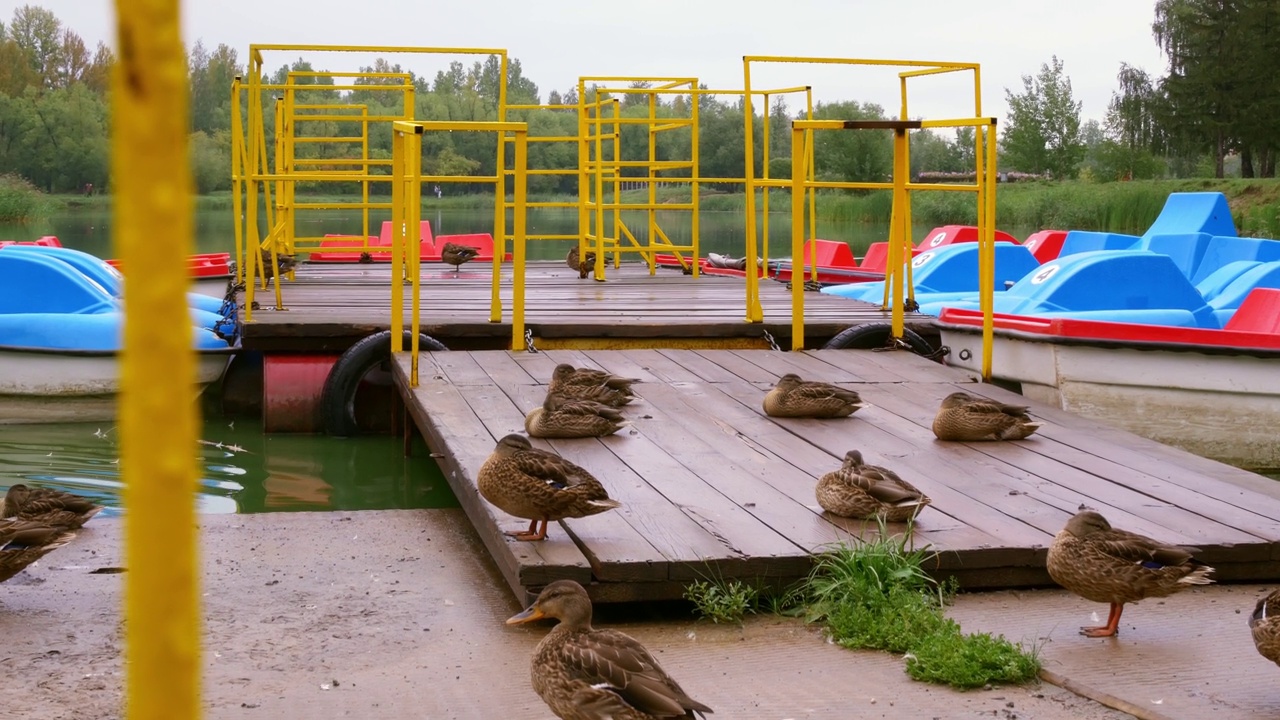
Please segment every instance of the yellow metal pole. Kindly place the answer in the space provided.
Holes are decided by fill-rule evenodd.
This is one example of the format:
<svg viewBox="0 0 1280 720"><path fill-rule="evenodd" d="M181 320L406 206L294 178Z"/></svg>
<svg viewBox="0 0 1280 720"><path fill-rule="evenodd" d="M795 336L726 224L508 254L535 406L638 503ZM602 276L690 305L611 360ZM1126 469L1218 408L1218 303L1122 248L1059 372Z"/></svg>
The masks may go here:
<svg viewBox="0 0 1280 720"><path fill-rule="evenodd" d="M744 147L745 169L744 178L745 200L745 251L749 266L758 256L755 193L753 126L754 122L751 90L750 61L749 57L744 57L744 93L743 100L744 124ZM759 299L758 273L746 271L746 322L763 322L763 314ZM794 195L791 202L795 202Z"/></svg>
<svg viewBox="0 0 1280 720"><path fill-rule="evenodd" d="M402 352L403 318L403 250L406 224L405 185L407 157L406 134L413 131L400 127L394 127L392 134L392 180L391 187L392 209L392 260L390 277L391 287L390 313L391 347L392 352Z"/></svg>
<svg viewBox="0 0 1280 720"><path fill-rule="evenodd" d="M239 283L244 281L244 244L245 240L243 206L244 178L243 158L244 138L240 106L241 86L241 76L235 76L232 83L231 94L232 170L232 186L236 272L234 282Z"/></svg>
<svg viewBox="0 0 1280 720"><path fill-rule="evenodd" d="M368 109L367 105L361 108L361 147L362 171L365 176L370 175L369 154L369 130ZM369 219L369 180L366 178L361 181L362 191L361 195L362 203L362 245L367 244L370 230Z"/></svg>
<svg viewBox="0 0 1280 720"><path fill-rule="evenodd" d="M645 254L650 275L656 275L656 260L654 247L657 234L657 213L656 208L657 198L656 193L658 176L656 167L657 157L657 132L654 127L658 124L657 109L658 96L655 92L647 92L649 125L648 130L648 155L647 166L648 188L647 233L650 252Z"/></svg>
<svg viewBox="0 0 1280 720"><path fill-rule="evenodd" d="M408 253L407 258L408 275L411 283L411 364L409 382L411 388L417 387L419 378L420 306L421 207L421 150L422 126L414 126L414 132L406 134L407 175L405 204L407 213L405 249ZM402 284L398 276L392 276L392 282L396 285ZM496 257L493 264L499 264Z"/></svg>
<svg viewBox="0 0 1280 720"><path fill-rule="evenodd" d="M520 347L525 331L524 317L525 305L525 296L524 277L526 265L527 157L528 138L526 130L517 130L515 136L515 153L513 229L513 291L512 350Z"/></svg>
<svg viewBox="0 0 1280 720"><path fill-rule="evenodd" d="M905 148L908 141L906 128L894 129L894 166L893 189L894 225L891 229L890 244L898 247L897 257L900 263L908 263L910 256L910 234L904 226L907 197L905 187L909 170ZM896 338L902 338L904 329L904 295L903 291L904 271L902 267L897 267L893 280L894 301L892 311L892 335Z"/></svg>
<svg viewBox="0 0 1280 720"><path fill-rule="evenodd" d="M994 239L996 204L996 122L993 117L986 129L986 139L987 161L985 182L986 218L987 224L983 232L983 241L987 248L987 270L984 284L980 291L983 299L983 348L982 375L985 381L990 381L992 369L993 335L994 252Z"/></svg>
<svg viewBox="0 0 1280 720"><path fill-rule="evenodd" d="M596 259L594 280L599 281L604 281L604 266L605 262L604 243L605 238L604 209L604 183L603 179L604 167L602 134L604 128L603 107L598 93L595 99L594 125L593 132L595 150L594 176L595 214L595 233Z"/></svg>
<svg viewBox="0 0 1280 720"><path fill-rule="evenodd" d="M904 246L904 257L905 289L906 297L914 301L914 294L913 267L911 251L914 245L912 214L911 210L912 194L908 188L905 195L906 200L903 209L903 222L907 240ZM908 109L907 84L908 76L902 74L900 78L901 96L901 104L900 119L904 121L909 120ZM909 174L910 165L909 160L909 135L906 146L907 160L906 165Z"/></svg>
<svg viewBox="0 0 1280 720"><path fill-rule="evenodd" d="M805 206L803 200L807 175L806 160L808 156L806 142L811 136L811 131L803 129L793 129L792 135L791 177L792 257L799 258L803 264L803 254L805 223ZM792 307L792 339L791 350L796 351L803 349L805 328L803 315L804 307L804 286L802 266L798 269L793 261L791 289ZM748 255L748 267L752 257ZM756 274L748 271L748 277Z"/></svg>
<svg viewBox="0 0 1280 720"><path fill-rule="evenodd" d="M767 181L771 179L770 168L770 93L764 92L762 96L762 143L761 147L762 163L761 178ZM766 268L770 256L769 243L770 231L769 227L770 197L771 188L767 185L762 189L760 230L762 239L760 250Z"/></svg>
<svg viewBox="0 0 1280 720"><path fill-rule="evenodd" d="M126 713L130 720L183 720L200 717L200 620L196 522L194 498L198 477L194 450L198 436L192 328L186 296L188 287L187 260L194 246L188 149L189 116L186 60L177 0L116 0L118 57L112 72L112 118L113 238L130 278L126 286L119 417L125 518L125 631ZM165 228L165 242L154 242L156 227Z"/></svg>
<svg viewBox="0 0 1280 720"><path fill-rule="evenodd" d="M620 181L622 170L621 143L621 127L620 123L621 115L620 101L613 99L612 104L613 133L612 137L613 167L611 188L612 192L613 244L615 248L621 244L623 221L622 223L621 208L622 202ZM613 263L615 270L618 266L620 255L616 250L613 254Z"/></svg>
<svg viewBox="0 0 1280 720"><path fill-rule="evenodd" d="M814 156L813 130L806 130L806 146L807 180L816 180L816 170ZM808 193L809 227L809 236L811 240L816 240L817 236L816 225L816 188L809 188ZM816 242L810 242L810 261L812 281L817 282ZM806 99L807 119L813 120L813 100L811 87L806 87ZM798 271L793 266L793 281L798 278L803 282L803 263Z"/></svg>
<svg viewBox="0 0 1280 720"><path fill-rule="evenodd" d="M699 148L699 112L700 98L696 93L698 83L693 79L690 83L691 127L691 180L690 184L692 209L691 228L692 249L691 253L692 271L694 279L700 277L700 264L698 260L700 256L700 190L699 179L700 175Z"/></svg>
<svg viewBox="0 0 1280 720"><path fill-rule="evenodd" d="M257 206L258 202L258 182L252 176L260 172L257 149L263 130L261 120L260 104L261 64L260 58L250 51L247 71L249 86L247 101L248 118L246 124L246 142L247 176L245 207L245 246L246 252L243 265L245 290L244 315L246 323L252 322L255 289L259 235Z"/></svg>
<svg viewBox="0 0 1280 720"><path fill-rule="evenodd" d="M501 262L506 253L506 217L504 173L505 165L505 145L502 132L497 132L495 173L498 178L494 200L494 211L493 234L494 256L491 267L491 307L490 322L501 322L502 309L499 289L501 278ZM500 72L498 88L497 122L504 122L506 118L507 97L508 58L504 50L500 54Z"/></svg>

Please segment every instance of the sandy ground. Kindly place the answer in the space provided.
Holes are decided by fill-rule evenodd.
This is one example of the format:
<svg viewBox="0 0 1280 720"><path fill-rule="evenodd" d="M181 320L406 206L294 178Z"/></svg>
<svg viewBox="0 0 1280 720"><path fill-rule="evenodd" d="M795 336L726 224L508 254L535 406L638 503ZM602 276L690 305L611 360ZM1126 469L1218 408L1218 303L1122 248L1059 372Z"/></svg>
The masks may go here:
<svg viewBox="0 0 1280 720"><path fill-rule="evenodd" d="M551 718L529 685L529 657L547 626L506 627L502 622L519 608L458 509L203 517L204 701L207 718ZM881 653L848 651L826 643L812 627L776 617L753 617L741 628L684 620L625 622L596 622L622 628L645 642L693 696L716 709L715 718L965 718L1113 720L1127 716L1050 685L960 692L910 681L899 657ZM122 691L120 596L123 574L90 574L94 569L121 565L120 522L96 520L71 544L0 587L0 716L35 720L120 718ZM1079 659L1093 669L1104 656L1125 663L1125 683L1147 683L1141 701L1163 695L1167 711L1208 702L1216 709L1237 709L1185 675L1165 677L1155 665L1161 648L1178 641L1166 634L1156 645L1146 633L1158 625L1157 612L1180 613L1179 607L1145 608L1125 618L1142 623L1115 643L1077 640L1045 622L1084 620L1091 608L1062 594L997 595L966 598L956 609L967 629L994 629L1008 634L1052 632L1045 654L1064 673ZM1241 617L1232 615L1232 647L1256 676L1248 708L1277 707L1277 669L1237 648ZM1227 607L1243 606L1256 592L1233 588ZM1202 643L1210 629L1194 630L1185 617L1182 626ZM1200 650L1182 646L1179 659L1194 659Z"/></svg>

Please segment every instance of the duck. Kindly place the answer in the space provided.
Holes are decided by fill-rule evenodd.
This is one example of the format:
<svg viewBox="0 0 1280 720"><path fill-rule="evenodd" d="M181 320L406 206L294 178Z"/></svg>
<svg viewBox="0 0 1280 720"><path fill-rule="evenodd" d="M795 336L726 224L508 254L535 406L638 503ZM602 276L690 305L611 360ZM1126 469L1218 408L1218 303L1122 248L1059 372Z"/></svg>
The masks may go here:
<svg viewBox="0 0 1280 720"><path fill-rule="evenodd" d="M532 656L531 675L533 688L556 716L564 720L655 720L675 718L699 719L713 712L710 707L690 697L638 640L618 630L592 628L592 603L585 589L574 580L558 580L546 585L531 606L505 621L509 626L554 617L560 622L539 642Z"/></svg>
<svg viewBox="0 0 1280 720"><path fill-rule="evenodd" d="M590 400L578 399L556 392L548 392L541 407L534 408L525 417L525 429L529 436L541 438L570 438L603 437L614 433L631 423L624 418L621 412L612 406Z"/></svg>
<svg viewBox="0 0 1280 720"><path fill-rule="evenodd" d="M66 544L75 537L75 531L66 527L16 518L0 519L0 582L5 582L48 553Z"/></svg>
<svg viewBox="0 0 1280 720"><path fill-rule="evenodd" d="M593 252L587 252L580 258L579 246L575 244L568 252L566 259L566 265L571 268L579 272L580 279L586 279L594 267L596 260L596 254Z"/></svg>
<svg viewBox="0 0 1280 720"><path fill-rule="evenodd" d="M1272 591L1269 595L1259 599L1254 611L1249 619L1249 624L1256 649L1262 656L1280 666L1280 589Z"/></svg>
<svg viewBox="0 0 1280 720"><path fill-rule="evenodd" d="M4 498L0 503L0 518L16 518L65 527L71 529L78 529L104 508L100 505L87 498L57 489L38 487L33 488L23 484L15 484L8 489Z"/></svg>
<svg viewBox="0 0 1280 720"><path fill-rule="evenodd" d="M830 383L803 380L796 373L787 373L780 377L775 386L764 396L763 407L765 414L774 417L803 418L835 418L846 417L867 406L856 391L845 389Z"/></svg>
<svg viewBox="0 0 1280 720"><path fill-rule="evenodd" d="M293 271L297 264L297 260L296 255L283 253L278 253L276 256L277 263L273 266L272 259L271 248L261 248L261 255L264 280L269 280L276 276L276 269L278 265L280 275Z"/></svg>
<svg viewBox="0 0 1280 720"><path fill-rule="evenodd" d="M1027 413L1028 407L1011 405L961 392L954 392L943 399L932 425L932 429L937 439L955 441L981 441L1022 440L1033 434L1044 423L1032 420Z"/></svg>
<svg viewBox="0 0 1280 720"><path fill-rule="evenodd" d="M601 371L584 368L577 368L567 363L560 363L553 371L547 393L556 393L573 398L589 400L614 407L620 407L638 400L630 387L639 379L626 378Z"/></svg>
<svg viewBox="0 0 1280 720"><path fill-rule="evenodd" d="M561 456L533 447L527 438L517 433L503 436L479 470L477 481L480 494L489 502L508 514L531 521L527 531L509 531L505 533L520 541L538 541L545 540L549 521L590 516L621 507L621 503L610 498L606 490L591 473Z"/></svg>
<svg viewBox="0 0 1280 720"><path fill-rule="evenodd" d="M1213 568L1196 560L1193 555L1198 549L1172 546L1132 532L1116 529L1098 512L1082 508L1056 536L1048 552L1047 567L1050 577L1069 591L1090 601L1110 603L1110 612L1106 626L1081 627L1081 634L1091 637L1111 637L1116 635L1124 605L1150 597L1166 597L1195 585L1211 584Z"/></svg>
<svg viewBox="0 0 1280 720"><path fill-rule="evenodd" d="M888 522L904 522L912 519L932 500L887 468L865 464L861 452L857 450L848 450L840 469L824 474L819 480L815 490L818 504L830 514L852 518L881 518Z"/></svg>
<svg viewBox="0 0 1280 720"><path fill-rule="evenodd" d="M446 242L441 250L441 260L445 263L455 266L455 273L459 273L461 265L474 259L479 255L479 250L474 247L451 242Z"/></svg>

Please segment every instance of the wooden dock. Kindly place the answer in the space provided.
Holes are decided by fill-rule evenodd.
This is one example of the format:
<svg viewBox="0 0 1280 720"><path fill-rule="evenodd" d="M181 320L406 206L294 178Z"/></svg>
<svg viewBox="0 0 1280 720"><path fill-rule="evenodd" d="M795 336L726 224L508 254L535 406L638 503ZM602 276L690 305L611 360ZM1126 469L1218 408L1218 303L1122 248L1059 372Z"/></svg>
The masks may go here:
<svg viewBox="0 0 1280 720"><path fill-rule="evenodd" d="M530 262L526 283L526 326L543 346L646 347L770 347L765 333L783 347L789 347L791 332L791 293L782 282L760 280L763 323L745 323L745 278L704 275L696 279L662 267L652 277L642 263L630 262L607 272L607 281L583 280L562 262ZM363 336L390 327L390 266L386 264L302 264L282 287L286 311L275 311L273 290L256 289L253 322L244 325L242 344L248 350L340 352ZM490 323L491 265L466 264L458 274L439 262L421 265L421 330L453 349L497 349L511 346L511 265L504 265L500 295L504 309L502 322ZM806 345L816 347L849 326L889 320L878 306L815 292L805 293ZM911 314L909 324L936 335L930 322ZM405 317L408 324L409 299L406 286Z"/></svg>
<svg viewBox="0 0 1280 720"><path fill-rule="evenodd" d="M678 598L689 581L712 577L786 584L807 574L813 553L876 528L821 513L814 496L816 477L837 467L847 449L861 449L868 462L891 467L934 499L914 527L914 544L937 552L934 569L970 588L1049 584L1044 565L1048 544L1082 503L1099 510L1116 526L1202 549L1197 556L1216 567L1219 580L1273 579L1280 570L1280 483L1083 419L988 385L974 385L974 377L906 352L634 349L526 352L494 351L423 353L418 388L407 388L408 355L397 355L394 372L408 410L441 464L449 483L506 580L522 600L552 580L569 577L585 584L599 602ZM604 439L534 441L595 472L623 508L553 526L544 542L515 542L501 533L528 525L491 507L476 492L476 473L500 436L523 430L523 413L541 403L552 369L560 361L642 379L635 389L644 402L624 409L634 425ZM1046 424L1030 440L1009 443L937 442L929 427L941 397L961 389L1026 405ZM855 388L873 406L840 420L769 419L760 408L764 392L786 371Z"/></svg>

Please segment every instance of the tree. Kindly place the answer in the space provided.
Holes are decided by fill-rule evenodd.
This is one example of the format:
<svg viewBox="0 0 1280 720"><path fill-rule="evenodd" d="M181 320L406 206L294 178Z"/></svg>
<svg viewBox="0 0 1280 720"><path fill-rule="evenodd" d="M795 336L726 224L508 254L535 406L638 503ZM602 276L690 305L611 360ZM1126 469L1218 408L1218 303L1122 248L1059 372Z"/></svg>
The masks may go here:
<svg viewBox="0 0 1280 720"><path fill-rule="evenodd" d="M51 88L59 85L59 69L63 63L64 40L61 23L52 12L46 9L29 5L25 5L16 9L8 30L8 35L21 51L28 67L39 80L42 88Z"/></svg>
<svg viewBox="0 0 1280 720"><path fill-rule="evenodd" d="M1063 63L1054 55L1050 64L1043 64L1037 77L1023 76L1023 93L1015 94L1006 88L1006 97L1009 107L1005 128L1000 144L1006 164L1017 170L1035 173L1048 172L1058 179L1075 177L1085 149L1080 136L1080 113L1082 104L1073 99L1070 79L1063 73Z"/></svg>

